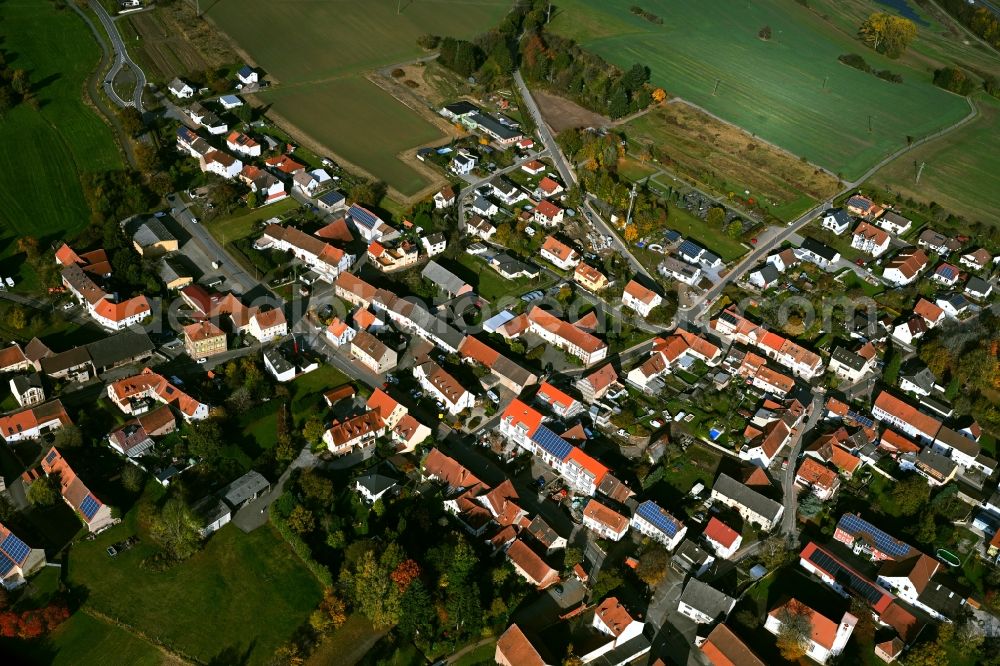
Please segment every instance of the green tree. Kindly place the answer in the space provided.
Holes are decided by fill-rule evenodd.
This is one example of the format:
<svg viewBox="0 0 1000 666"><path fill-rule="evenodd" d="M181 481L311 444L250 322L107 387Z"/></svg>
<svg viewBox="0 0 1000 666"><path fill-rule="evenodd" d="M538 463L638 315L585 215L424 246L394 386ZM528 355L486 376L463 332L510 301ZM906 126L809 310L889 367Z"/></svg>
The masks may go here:
<svg viewBox="0 0 1000 666"><path fill-rule="evenodd" d="M137 137L143 133L145 129L141 113L135 108L130 106L123 109L118 113L124 130L132 137Z"/></svg>
<svg viewBox="0 0 1000 666"><path fill-rule="evenodd" d="M56 430L53 436L53 445L57 448L73 448L82 446L83 442L83 436L79 427L73 424L69 424Z"/></svg>
<svg viewBox="0 0 1000 666"><path fill-rule="evenodd" d="M735 219L726 226L726 233L730 238L738 240L743 234L743 225L742 221L738 219Z"/></svg>
<svg viewBox="0 0 1000 666"><path fill-rule="evenodd" d="M904 516L912 516L918 513L926 504L929 499L930 490L928 485L920 475L914 474L901 481L897 482L891 493L892 498L896 505L900 514Z"/></svg>
<svg viewBox="0 0 1000 666"><path fill-rule="evenodd" d="M187 439L189 451L194 455L205 460L213 460L218 456L222 446L223 434L221 425L217 419L210 419L195 423L189 430Z"/></svg>
<svg viewBox="0 0 1000 666"><path fill-rule="evenodd" d="M781 624L777 635L776 644L783 658L789 661L799 661L807 652L812 631L812 626L808 608L798 603L789 602L777 612L776 617Z"/></svg>
<svg viewBox="0 0 1000 666"><path fill-rule="evenodd" d="M408 586L400 601L398 629L404 638L413 638L417 633L428 638L433 628L435 616L433 599L422 581L418 579Z"/></svg>
<svg viewBox="0 0 1000 666"><path fill-rule="evenodd" d="M199 526L197 521L190 509L184 501L175 497L167 500L159 511L154 514L150 527L150 535L169 557L176 560L184 560L194 554L200 546Z"/></svg>
<svg viewBox="0 0 1000 666"><path fill-rule="evenodd" d="M657 545L646 550L639 558L639 564L636 570L637 576L650 587L654 587L658 585L666 575L669 562L669 555L665 549Z"/></svg>
<svg viewBox="0 0 1000 666"><path fill-rule="evenodd" d="M909 44L916 38L917 34L916 26L911 20L883 12L874 12L862 24L859 29L859 36L863 42L879 53L883 53L892 58L897 58L904 53Z"/></svg>
<svg viewBox="0 0 1000 666"><path fill-rule="evenodd" d="M724 208L717 206L713 206L707 211L706 220L710 225L721 227L725 220L726 215Z"/></svg>
<svg viewBox="0 0 1000 666"><path fill-rule="evenodd" d="M315 529L316 523L314 515L310 510L301 505L296 505L292 510L287 519L290 528L295 532L301 536L310 533Z"/></svg>
<svg viewBox="0 0 1000 666"><path fill-rule="evenodd" d="M311 469L303 472L299 479L299 486L306 499L315 504L322 505L327 505L332 501L334 493L333 482L315 470Z"/></svg>
<svg viewBox="0 0 1000 666"><path fill-rule="evenodd" d="M138 467L130 463L126 463L121 474L121 480L123 487L131 492L137 492L142 489L144 482L144 472Z"/></svg>
<svg viewBox="0 0 1000 666"><path fill-rule="evenodd" d="M323 420L315 416L309 418L304 424L302 432L303 436L307 442L314 443L320 441L325 431L325 426Z"/></svg>
<svg viewBox="0 0 1000 666"><path fill-rule="evenodd" d="M32 505L39 506L53 506L60 497L59 483L57 474L37 479L30 485L27 494L28 499Z"/></svg>

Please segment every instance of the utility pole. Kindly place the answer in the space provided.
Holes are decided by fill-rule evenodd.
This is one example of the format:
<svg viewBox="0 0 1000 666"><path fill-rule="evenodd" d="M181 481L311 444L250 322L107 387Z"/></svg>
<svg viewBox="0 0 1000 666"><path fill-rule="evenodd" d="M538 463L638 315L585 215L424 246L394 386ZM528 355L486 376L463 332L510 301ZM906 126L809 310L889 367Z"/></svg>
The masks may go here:
<svg viewBox="0 0 1000 666"><path fill-rule="evenodd" d="M630 223L631 225L633 207L634 203L637 193L637 184L633 183L629 196L630 200L628 212L626 220L626 228Z"/></svg>
<svg viewBox="0 0 1000 666"><path fill-rule="evenodd" d="M919 165L916 176L915 180L915 184L919 184L919 181L923 170L926 165L925 161Z"/></svg>
<svg viewBox="0 0 1000 666"><path fill-rule="evenodd" d="M715 82L715 85L713 91L713 96L716 95L718 88L720 84L721 80L717 78Z"/></svg>

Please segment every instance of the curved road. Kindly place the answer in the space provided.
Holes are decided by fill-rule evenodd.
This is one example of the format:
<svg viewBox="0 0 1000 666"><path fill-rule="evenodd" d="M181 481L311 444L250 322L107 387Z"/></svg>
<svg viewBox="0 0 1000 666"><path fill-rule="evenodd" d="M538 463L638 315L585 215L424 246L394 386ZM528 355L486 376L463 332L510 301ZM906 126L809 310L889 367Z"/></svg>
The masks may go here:
<svg viewBox="0 0 1000 666"><path fill-rule="evenodd" d="M970 98L965 98L970 108L970 114L953 124L897 150L880 161L857 179L846 184L844 188L834 196L812 208L787 226L778 234L766 242L759 245L748 255L738 263L716 284L693 303L680 309L679 314L689 321L695 321L705 316L711 303L720 295L724 287L730 282L737 280L774 248L787 240L824 210L830 207L835 199L853 190L889 163L923 144L941 137L955 130L971 121L979 115L979 111Z"/></svg>
<svg viewBox="0 0 1000 666"><path fill-rule="evenodd" d="M90 0L89 6L98 16L108 35L115 54L112 67L106 75L104 81L104 89L111 100L120 107L132 106L141 113L143 111L142 96L146 83L145 74L130 57L113 20L98 0ZM132 70L136 78L136 84L131 101L122 99L114 88L113 83L117 75L126 67Z"/></svg>

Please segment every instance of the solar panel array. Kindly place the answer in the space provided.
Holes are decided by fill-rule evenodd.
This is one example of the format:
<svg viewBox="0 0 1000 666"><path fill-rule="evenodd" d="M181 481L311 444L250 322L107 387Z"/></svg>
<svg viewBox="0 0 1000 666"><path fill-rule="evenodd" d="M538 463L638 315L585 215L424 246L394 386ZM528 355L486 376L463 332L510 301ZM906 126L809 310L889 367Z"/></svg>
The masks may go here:
<svg viewBox="0 0 1000 666"><path fill-rule="evenodd" d="M679 247L678 250L681 254L691 257L697 257L705 250L702 247L690 240L684 240Z"/></svg>
<svg viewBox="0 0 1000 666"><path fill-rule="evenodd" d="M838 522L838 527L853 535L866 534L872 538L876 549L892 557L902 558L910 554L912 547L900 541L854 514L845 513Z"/></svg>
<svg viewBox="0 0 1000 666"><path fill-rule="evenodd" d="M360 224L368 228L373 228L376 224L378 220L376 217L366 210L353 204L348 211L348 215L353 219L355 223Z"/></svg>
<svg viewBox="0 0 1000 666"><path fill-rule="evenodd" d="M856 422L861 426L870 428L874 426L874 421L875 420L852 410L847 413L847 418Z"/></svg>
<svg viewBox="0 0 1000 666"><path fill-rule="evenodd" d="M671 537L675 536L680 528L678 521L668 514L660 507L652 501L648 500L638 506L637 511L638 515L666 534Z"/></svg>
<svg viewBox="0 0 1000 666"><path fill-rule="evenodd" d="M887 593L881 588L844 567L836 560L823 551L817 549L807 558L832 576L837 582L842 584L846 582L849 589L863 598L872 606L877 605Z"/></svg>
<svg viewBox="0 0 1000 666"><path fill-rule="evenodd" d="M545 426L540 426L532 437L533 441L544 450L558 459L563 460L569 455L573 448L570 444Z"/></svg>
<svg viewBox="0 0 1000 666"><path fill-rule="evenodd" d="M51 464L56 457L58 456L58 452L54 449L47 455L46 460L46 464Z"/></svg>
<svg viewBox="0 0 1000 666"><path fill-rule="evenodd" d="M8 573L13 569L15 563L11 560L4 556L0 556L0 576L4 576Z"/></svg>
<svg viewBox="0 0 1000 666"><path fill-rule="evenodd" d="M92 519L100 507L100 503L94 498L92 494L88 494L84 499L80 506L80 510L88 520Z"/></svg>
<svg viewBox="0 0 1000 666"><path fill-rule="evenodd" d="M952 266L948 265L943 265L938 269L937 274L946 279L953 279L957 275L956 271Z"/></svg>
<svg viewBox="0 0 1000 666"><path fill-rule="evenodd" d="M0 546L0 550L7 554L14 562L20 563L24 561L30 551L29 547L11 532L6 538Z"/></svg>

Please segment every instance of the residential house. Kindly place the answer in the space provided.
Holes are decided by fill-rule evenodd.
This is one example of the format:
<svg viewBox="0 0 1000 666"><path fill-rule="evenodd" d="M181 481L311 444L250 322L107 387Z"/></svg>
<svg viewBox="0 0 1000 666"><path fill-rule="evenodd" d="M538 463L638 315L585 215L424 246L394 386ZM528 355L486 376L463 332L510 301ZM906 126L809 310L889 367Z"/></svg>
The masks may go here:
<svg viewBox="0 0 1000 666"><path fill-rule="evenodd" d="M488 114L476 111L463 118L462 122L472 129L480 132L489 137L502 147L513 145L523 138L523 134L514 127Z"/></svg>
<svg viewBox="0 0 1000 666"><path fill-rule="evenodd" d="M766 290L778 284L781 278L781 274L774 264L770 263L766 263L761 265L750 273L748 277L749 282L760 289Z"/></svg>
<svg viewBox="0 0 1000 666"><path fill-rule="evenodd" d="M618 542L628 530L630 523L628 518L595 499L591 498L583 509L583 525L603 538Z"/></svg>
<svg viewBox="0 0 1000 666"><path fill-rule="evenodd" d="M814 457L805 457L796 473L795 482L800 487L809 489L819 499L825 501L831 499L839 488L840 480L836 472L826 467Z"/></svg>
<svg viewBox="0 0 1000 666"><path fill-rule="evenodd" d="M467 234L480 238L488 242L496 232L496 227L479 215L473 215L466 218L464 223L463 232Z"/></svg>
<svg viewBox="0 0 1000 666"><path fill-rule="evenodd" d="M980 248L962 255L958 262L974 271L981 271L989 267L993 261L993 258L989 251L983 248Z"/></svg>
<svg viewBox="0 0 1000 666"><path fill-rule="evenodd" d="M186 258L179 255L167 256L160 259L158 272L160 279L169 290L176 291L193 283L194 279L194 271L190 268L190 263Z"/></svg>
<svg viewBox="0 0 1000 666"><path fill-rule="evenodd" d="M344 251L305 233L294 227L286 227L276 224L269 224L265 229L263 235L254 245L256 249L272 249L283 252L292 252L295 257L307 265L318 274L323 281L333 283L341 272L348 270L353 263L354 257Z"/></svg>
<svg viewBox="0 0 1000 666"><path fill-rule="evenodd" d="M625 287L621 302L623 306L631 308L645 318L648 317L651 311L662 303L662 297L658 294L642 285L634 280L631 280Z"/></svg>
<svg viewBox="0 0 1000 666"><path fill-rule="evenodd" d="M863 554L876 562L906 560L919 553L912 546L893 537L871 523L863 519L860 515L852 513L846 513L841 515L834 532L834 539L846 545L857 555Z"/></svg>
<svg viewBox="0 0 1000 666"><path fill-rule="evenodd" d="M985 301L992 295L993 289L993 285L985 280L977 276L971 276L966 285L964 290L964 294L979 301Z"/></svg>
<svg viewBox="0 0 1000 666"><path fill-rule="evenodd" d="M349 343L355 335L357 331L338 318L334 318L328 326L325 332L327 339L333 344L339 347Z"/></svg>
<svg viewBox="0 0 1000 666"><path fill-rule="evenodd" d="M713 624L720 620L724 620L733 609L737 600L725 594L696 578L689 578L685 584L682 592L679 598L677 611L691 620L698 624Z"/></svg>
<svg viewBox="0 0 1000 666"><path fill-rule="evenodd" d="M881 228L886 231L897 236L905 234L912 227L912 221L892 211L886 211L882 216L877 219L875 223Z"/></svg>
<svg viewBox="0 0 1000 666"><path fill-rule="evenodd" d="M58 475L61 495L66 503L77 512L87 527L90 533L97 533L118 522L112 515L111 508L99 500L89 489L69 465L56 448L52 446L41 461L41 467L46 476Z"/></svg>
<svg viewBox="0 0 1000 666"><path fill-rule="evenodd" d="M417 263L420 257L418 247L406 239L398 243L391 244L387 242L373 241L368 245L367 254L370 264L377 269L386 273L407 268Z"/></svg>
<svg viewBox="0 0 1000 666"><path fill-rule="evenodd" d="M710 322L710 327L721 336L736 342L753 346L762 351L765 355L792 370L795 375L811 380L822 373L824 365L819 355L805 349L796 343L777 335L737 314L735 308L731 307L720 313L718 317Z"/></svg>
<svg viewBox="0 0 1000 666"><path fill-rule="evenodd" d="M0 373L10 373L24 371L32 367L32 364L26 356L20 345L16 341L9 346L0 351Z"/></svg>
<svg viewBox="0 0 1000 666"><path fill-rule="evenodd" d="M255 140L246 134L236 131L232 131L227 138L227 147L232 151L250 157L261 157L261 145Z"/></svg>
<svg viewBox="0 0 1000 666"><path fill-rule="evenodd" d="M828 587L845 597L853 595L862 599L867 603L873 614L886 624L892 624L886 619L895 603L895 597L885 589L847 564L831 551L818 546L813 542L809 542L801 552L799 558L799 565L808 572L814 575Z"/></svg>
<svg viewBox="0 0 1000 666"><path fill-rule="evenodd" d="M630 522L631 527L642 534L663 545L667 551L673 551L679 544L687 532L687 527L657 504L651 500L646 500L637 506Z"/></svg>
<svg viewBox="0 0 1000 666"><path fill-rule="evenodd" d="M918 246L943 257L945 257L953 251L960 249L961 245L954 239L952 239L938 232L928 228L921 232L918 238Z"/></svg>
<svg viewBox="0 0 1000 666"><path fill-rule="evenodd" d="M557 226L563 221L564 215L563 209L547 200L542 200L536 206L533 213L533 220L537 223L544 227L549 228Z"/></svg>
<svg viewBox="0 0 1000 666"><path fill-rule="evenodd" d="M679 260L672 256L668 256L658 265L658 272L663 275L693 287L700 281L702 274L701 268L692 265Z"/></svg>
<svg viewBox="0 0 1000 666"><path fill-rule="evenodd" d="M366 308L370 305L377 291L375 287L353 274L346 272L342 272L337 277L334 283L337 297L355 306Z"/></svg>
<svg viewBox="0 0 1000 666"><path fill-rule="evenodd" d="M591 626L599 633L611 639L583 653L580 657L581 663L613 664L620 666L635 663L638 658L648 653L651 647L649 640L644 635L645 624L631 616L625 607L614 596L603 600L594 610L594 616Z"/></svg>
<svg viewBox="0 0 1000 666"><path fill-rule="evenodd" d="M351 340L351 356L359 360L363 365L376 374L382 374L396 367L398 361L397 352L389 348L367 331L362 330L357 332Z"/></svg>
<svg viewBox="0 0 1000 666"><path fill-rule="evenodd" d="M782 273L800 264L800 260L796 256L793 248L787 248L776 253L769 255L765 262L774 265L777 270Z"/></svg>
<svg viewBox="0 0 1000 666"><path fill-rule="evenodd" d="M889 234L885 231L867 222L861 222L854 230L852 238L851 247L862 251L874 257L879 257L889 248L890 242Z"/></svg>
<svg viewBox="0 0 1000 666"><path fill-rule="evenodd" d="M492 190L492 195L504 204L508 206L512 206L525 197L524 193L515 183L504 177L500 177L489 183Z"/></svg>
<svg viewBox="0 0 1000 666"><path fill-rule="evenodd" d="M540 590L545 589L559 582L560 578L558 572L550 566L522 540L518 538L513 540L507 548L506 555L517 573L523 578ZM519 662L514 662L511 666L519 666Z"/></svg>
<svg viewBox="0 0 1000 666"><path fill-rule="evenodd" d="M72 422L59 399L46 403L31 406L4 416L0 417L0 436L9 444L22 440L36 438L46 433L52 432L66 425L72 425Z"/></svg>
<svg viewBox="0 0 1000 666"><path fill-rule="evenodd" d="M496 204L482 196L476 196L472 205L472 211L477 214L487 218L491 218L499 213L499 208Z"/></svg>
<svg viewBox="0 0 1000 666"><path fill-rule="evenodd" d="M498 253L489 260L489 265L500 275L509 280L524 278L534 279L538 277L539 273L539 268L529 263L523 262L505 253Z"/></svg>
<svg viewBox="0 0 1000 666"><path fill-rule="evenodd" d="M945 315L943 310L935 304L921 297L914 307L913 312L924 320L928 329L932 329L944 320Z"/></svg>
<svg viewBox="0 0 1000 666"><path fill-rule="evenodd" d="M473 364L478 364L490 370L490 377L494 378L499 385L503 386L515 394L520 394L528 386L534 384L538 377L513 361L503 356L487 345L470 335L462 341L458 351L464 361Z"/></svg>
<svg viewBox="0 0 1000 666"><path fill-rule="evenodd" d="M586 366L604 359L607 355L608 348L605 343L588 332L568 322L559 319L535 305L527 314L528 330L564 351L580 358Z"/></svg>
<svg viewBox="0 0 1000 666"><path fill-rule="evenodd" d="M544 199L555 196L563 192L565 188L559 183L553 179L547 176L541 178L534 192L535 197L539 199Z"/></svg>
<svg viewBox="0 0 1000 666"><path fill-rule="evenodd" d="M293 187L305 196L310 197L314 196L321 186L321 181L313 174L303 170L293 175L292 179Z"/></svg>
<svg viewBox="0 0 1000 666"><path fill-rule="evenodd" d="M650 357L627 374L627 381L648 393L655 394L661 390L663 381L658 381L660 377L673 371L675 367L687 368L698 359L710 366L718 365L722 355L718 347L701 337L678 327L668 338L654 338Z"/></svg>
<svg viewBox="0 0 1000 666"><path fill-rule="evenodd" d="M378 473L370 473L359 477L355 481L355 489L368 504L373 504L395 489L398 485L395 479Z"/></svg>
<svg viewBox="0 0 1000 666"><path fill-rule="evenodd" d="M225 486L217 493L233 511L237 510L256 499L271 489L270 484L265 477L255 470L251 470Z"/></svg>
<svg viewBox="0 0 1000 666"><path fill-rule="evenodd" d="M877 580L879 584L890 590L902 600L924 611L937 620L949 621L954 618L965 604L965 598L932 579L942 566L940 561L922 553L918 553L906 559L886 562L880 566Z"/></svg>
<svg viewBox="0 0 1000 666"><path fill-rule="evenodd" d="M742 538L741 534L713 516L709 520L703 533L703 537L706 542L714 551L719 558L726 559L730 559L739 549L742 542Z"/></svg>
<svg viewBox="0 0 1000 666"><path fill-rule="evenodd" d="M209 321L201 321L185 326L183 330L184 343L187 354L193 359L199 359L219 354L228 351L226 333Z"/></svg>
<svg viewBox="0 0 1000 666"><path fill-rule="evenodd" d="M915 340L920 339L930 328L924 319L915 315L905 321L898 324L893 328L892 335L893 339L907 346L913 346Z"/></svg>
<svg viewBox="0 0 1000 666"><path fill-rule="evenodd" d="M196 400L163 377L149 368L145 368L140 374L118 380L108 385L107 392L110 399L123 413L135 416L151 411L152 404L157 402L169 405L180 412L185 421L203 420L209 416L209 406Z"/></svg>
<svg viewBox="0 0 1000 666"><path fill-rule="evenodd" d="M29 374L16 375L12 378L9 383L12 393L20 407L29 407L44 402L45 398L45 393L40 374L36 372Z"/></svg>
<svg viewBox="0 0 1000 666"><path fill-rule="evenodd" d="M421 276L433 284L437 290L451 298L453 298L473 291L472 286L444 267L431 259L425 266L421 272Z"/></svg>
<svg viewBox="0 0 1000 666"><path fill-rule="evenodd" d="M258 205L266 205L283 200L288 196L285 183L269 172L252 165L245 165L239 175L239 179L251 189L258 196Z"/></svg>
<svg viewBox="0 0 1000 666"><path fill-rule="evenodd" d="M449 169L457 175L462 176L470 174L475 170L478 160L476 156L465 152L459 152L454 156L449 165Z"/></svg>
<svg viewBox="0 0 1000 666"><path fill-rule="evenodd" d="M971 303L961 294L956 293L940 297L935 302L945 313L950 318L957 319L964 315L971 307Z"/></svg>
<svg viewBox="0 0 1000 666"><path fill-rule="evenodd" d="M398 231L386 223L371 211L357 204L348 207L345 217L365 241L389 241L398 237Z"/></svg>
<svg viewBox="0 0 1000 666"><path fill-rule="evenodd" d="M397 453L403 453L412 452L416 447L432 435L431 429L418 421L411 415L407 414L398 422L392 430L391 436L393 441L397 444Z"/></svg>
<svg viewBox="0 0 1000 666"><path fill-rule="evenodd" d="M939 284L949 287L954 286L961 274L960 269L946 262L942 262L931 275L931 279Z"/></svg>
<svg viewBox="0 0 1000 666"><path fill-rule="evenodd" d="M163 436L175 431L176 427L176 419L168 406L163 405L155 409L127 422L109 434L108 441L112 449L129 458L139 458L155 446L153 437Z"/></svg>
<svg viewBox="0 0 1000 666"><path fill-rule="evenodd" d="M366 404L367 410L377 412L388 429L395 428L400 421L406 416L408 412L407 408L391 397L381 389L376 388L370 397Z"/></svg>
<svg viewBox="0 0 1000 666"><path fill-rule="evenodd" d="M581 377L574 385L581 394L585 403L591 404L603 398L618 381L618 375L613 366L609 363L597 370Z"/></svg>
<svg viewBox="0 0 1000 666"><path fill-rule="evenodd" d="M841 257L838 251L810 237L806 237L799 248L795 250L796 256L801 260L813 263L825 270L829 269L837 263Z"/></svg>
<svg viewBox="0 0 1000 666"><path fill-rule="evenodd" d="M899 375L899 386L905 392L914 394L921 397L929 396L933 393L944 393L944 388L937 383L937 379L931 371L926 367L914 367L913 369L901 371Z"/></svg>
<svg viewBox="0 0 1000 666"><path fill-rule="evenodd" d="M226 110L231 110L243 106L243 102L237 95L221 95L217 102Z"/></svg>
<svg viewBox="0 0 1000 666"><path fill-rule="evenodd" d="M689 574L697 578L703 575L715 561L715 557L701 548L693 541L685 538L680 544L671 558L671 567L685 575Z"/></svg>
<svg viewBox="0 0 1000 666"><path fill-rule="evenodd" d="M764 625L765 629L776 636L780 634L784 624L792 622L798 617L806 619L811 629L805 654L818 663L823 664L842 653L858 621L854 615L846 612L839 622L829 618L796 599L792 598L785 603L771 610Z"/></svg>
<svg viewBox="0 0 1000 666"><path fill-rule="evenodd" d="M237 71L237 77L241 84L246 85L256 84L259 82L258 73L253 68L248 65L245 65Z"/></svg>
<svg viewBox="0 0 1000 666"><path fill-rule="evenodd" d="M501 636L497 642L495 653L495 662L501 666L553 666L555 662L545 659L538 650L527 638L517 624L512 624Z"/></svg>
<svg viewBox="0 0 1000 666"><path fill-rule="evenodd" d="M724 624L717 624L700 645L699 649L711 666L765 666L765 663L740 639Z"/></svg>
<svg viewBox="0 0 1000 666"><path fill-rule="evenodd" d="M443 404L446 411L453 416L472 408L475 403L475 396L464 388L455 378L445 371L434 361L428 360L413 368L413 375L425 391Z"/></svg>
<svg viewBox="0 0 1000 666"><path fill-rule="evenodd" d="M608 286L608 278L600 271L585 263L579 263L575 269L573 277L575 281L586 289L592 292L599 292Z"/></svg>
<svg viewBox="0 0 1000 666"><path fill-rule="evenodd" d="M278 308L267 310L258 309L250 316L247 332L261 343L267 343L285 336L288 332L287 322L282 309Z"/></svg>
<svg viewBox="0 0 1000 666"><path fill-rule="evenodd" d="M342 421L334 421L324 433L322 439L331 453L338 455L343 455L359 449L374 445L375 440L386 433L386 427L377 411L369 411Z"/></svg>
<svg viewBox="0 0 1000 666"><path fill-rule="evenodd" d="M7 590L12 590L24 584L27 578L45 566L46 562L44 549L30 547L4 525L0 523L0 567L0 583Z"/></svg>
<svg viewBox="0 0 1000 666"><path fill-rule="evenodd" d="M433 199L436 209L443 209L448 208L454 205L456 201L456 194L453 188L449 185L440 190L434 195Z"/></svg>
<svg viewBox="0 0 1000 666"><path fill-rule="evenodd" d="M193 97L195 93L195 89L191 86L179 78L174 78L167 86L170 93L175 97L179 99L189 99Z"/></svg>
<svg viewBox="0 0 1000 666"><path fill-rule="evenodd" d="M317 206L322 210L329 213L346 212L347 208L346 199L343 194L335 190L330 190L316 198Z"/></svg>
<svg viewBox="0 0 1000 666"><path fill-rule="evenodd" d="M583 410L583 405L578 401L569 395L553 386L547 382L542 382L535 397L535 400L548 406L551 411L561 418L566 419L571 418Z"/></svg>
<svg viewBox="0 0 1000 666"><path fill-rule="evenodd" d="M229 154L219 150L213 150L200 157L200 167L203 172L212 173L229 180L236 178L241 172L244 166L241 160Z"/></svg>
<svg viewBox="0 0 1000 666"><path fill-rule="evenodd" d="M133 245L141 257L154 257L159 255L177 251L179 246L177 240L157 218L151 217L142 222L133 235Z"/></svg>
<svg viewBox="0 0 1000 666"><path fill-rule="evenodd" d="M845 204L847 211L853 215L871 220L875 219L882 213L884 209L870 199L860 194L855 194L848 198Z"/></svg>
<svg viewBox="0 0 1000 666"><path fill-rule="evenodd" d="M443 233L437 232L420 237L420 242L426 254L430 257L443 253L447 245L447 241Z"/></svg>
<svg viewBox="0 0 1000 666"><path fill-rule="evenodd" d="M765 469L770 466L776 456L792 439L797 427L804 417L804 409L798 401L791 400L785 405L771 401L765 402L765 407L759 410L744 433L747 442L740 450L739 457Z"/></svg>
<svg viewBox="0 0 1000 666"><path fill-rule="evenodd" d="M712 499L737 510L745 521L758 525L763 531L769 531L775 527L783 514L784 508L780 503L771 500L725 474L720 474L712 488L711 495Z"/></svg>
<svg viewBox="0 0 1000 666"><path fill-rule="evenodd" d="M849 213L841 208L826 210L822 219L821 226L836 235L841 235L849 229L852 219Z"/></svg>
<svg viewBox="0 0 1000 666"><path fill-rule="evenodd" d="M839 378L852 384L856 383L873 371L877 360L877 353L872 343L867 343L856 351L852 351L840 345L834 348L828 368Z"/></svg>
<svg viewBox="0 0 1000 666"><path fill-rule="evenodd" d="M546 237L540 250L540 256L556 266L562 270L567 271L573 268L579 264L581 258L578 252L566 244L550 235Z"/></svg>
<svg viewBox="0 0 1000 666"><path fill-rule="evenodd" d="M120 331L147 318L151 313L151 307L146 297L142 295L118 302L112 301L112 296L99 287L81 265L73 263L65 267L61 273L62 283L74 297L84 304L89 315L103 327L110 330ZM110 265L106 270L110 275Z"/></svg>
<svg viewBox="0 0 1000 666"><path fill-rule="evenodd" d="M547 168L545 164L537 160L532 160L521 165L520 169L530 175L536 176L544 172Z"/></svg>

